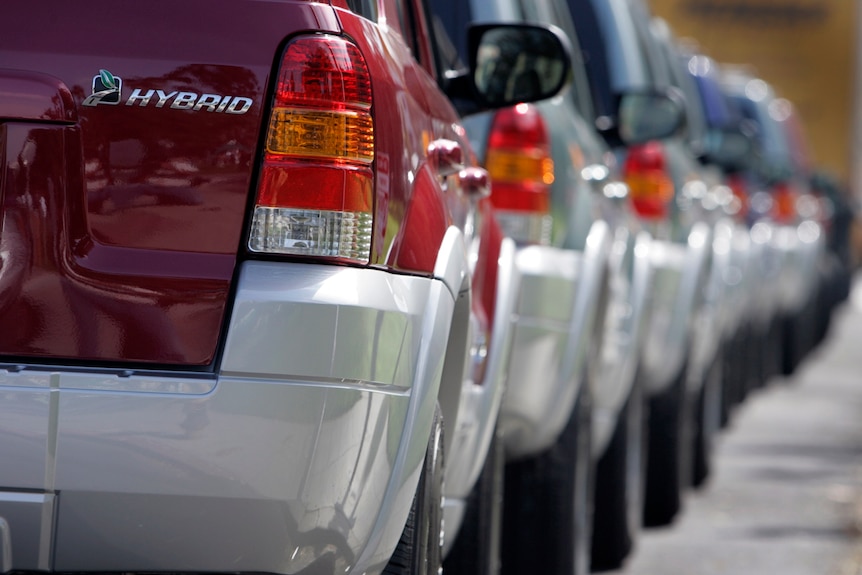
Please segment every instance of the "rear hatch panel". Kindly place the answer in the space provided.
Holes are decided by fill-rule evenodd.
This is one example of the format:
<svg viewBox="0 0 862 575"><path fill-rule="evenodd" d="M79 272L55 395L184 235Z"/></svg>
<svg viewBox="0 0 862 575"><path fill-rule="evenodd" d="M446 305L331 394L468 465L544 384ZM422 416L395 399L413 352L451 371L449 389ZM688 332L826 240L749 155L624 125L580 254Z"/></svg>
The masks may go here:
<svg viewBox="0 0 862 575"><path fill-rule="evenodd" d="M287 36L307 31L339 31L332 7L319 3L246 1L222 5L200 2L88 3L88 13L100 15L87 20L76 3L38 2L14 3L4 9L4 32L0 40L0 306L0 363L63 363L131 367L163 366L206 369L216 358L253 179L270 71Z"/></svg>

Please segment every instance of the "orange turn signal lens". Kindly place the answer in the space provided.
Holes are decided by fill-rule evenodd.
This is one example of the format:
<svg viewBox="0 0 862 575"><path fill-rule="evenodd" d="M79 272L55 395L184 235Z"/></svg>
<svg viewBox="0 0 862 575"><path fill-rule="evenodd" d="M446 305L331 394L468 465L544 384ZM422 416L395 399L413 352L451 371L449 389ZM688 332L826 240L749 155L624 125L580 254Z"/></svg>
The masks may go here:
<svg viewBox="0 0 862 575"><path fill-rule="evenodd" d="M329 111L287 108L278 108L273 111L267 139L267 151L271 153L305 157L328 158L370 164L374 158L374 141L373 124L370 114L366 112L344 111Z"/></svg>
<svg viewBox="0 0 862 575"><path fill-rule="evenodd" d="M542 150L535 150L533 154L522 150L511 150L489 149L487 154L486 167L493 181L513 183L520 182L535 182L550 185L554 180L553 160Z"/></svg>

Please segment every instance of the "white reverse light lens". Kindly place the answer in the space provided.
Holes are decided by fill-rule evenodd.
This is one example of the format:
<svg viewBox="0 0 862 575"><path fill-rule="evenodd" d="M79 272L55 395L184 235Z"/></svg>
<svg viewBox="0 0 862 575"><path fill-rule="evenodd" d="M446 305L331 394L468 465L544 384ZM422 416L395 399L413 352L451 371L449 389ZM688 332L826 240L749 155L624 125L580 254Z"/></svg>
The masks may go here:
<svg viewBox="0 0 862 575"><path fill-rule="evenodd" d="M258 205L255 209L249 241L249 251L258 252L345 258L368 263L372 231L372 217L370 213L362 212L338 212L322 210L310 210L263 207Z"/></svg>

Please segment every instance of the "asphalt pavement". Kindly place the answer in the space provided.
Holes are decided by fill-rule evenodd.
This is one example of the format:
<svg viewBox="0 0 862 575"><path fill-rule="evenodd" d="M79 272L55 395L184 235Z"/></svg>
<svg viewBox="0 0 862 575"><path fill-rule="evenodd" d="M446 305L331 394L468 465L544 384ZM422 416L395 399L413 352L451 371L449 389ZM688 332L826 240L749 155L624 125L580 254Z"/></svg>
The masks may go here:
<svg viewBox="0 0 862 575"><path fill-rule="evenodd" d="M836 310L827 340L807 358L791 378L774 378L766 388L753 393L737 411L715 445L713 473L704 487L689 494L683 512L670 527L644 531L631 558L619 575L862 575L862 277L857 277L850 300Z"/></svg>

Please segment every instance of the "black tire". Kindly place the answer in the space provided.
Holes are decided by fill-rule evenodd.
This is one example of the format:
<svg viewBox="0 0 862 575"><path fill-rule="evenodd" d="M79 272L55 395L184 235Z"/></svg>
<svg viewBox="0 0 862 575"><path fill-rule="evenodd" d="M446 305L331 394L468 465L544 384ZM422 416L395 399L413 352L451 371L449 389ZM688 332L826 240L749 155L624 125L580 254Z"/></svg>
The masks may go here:
<svg viewBox="0 0 862 575"><path fill-rule="evenodd" d="M748 379L752 377L748 358L749 334L752 330L747 326L742 326L722 347L721 355L722 367L722 394L720 418L720 428L726 428L730 423L734 408L743 401L748 388Z"/></svg>
<svg viewBox="0 0 862 575"><path fill-rule="evenodd" d="M588 385L583 384L571 416L559 439L549 450L535 457L506 464L505 473L502 569L503 575L521 575L531 573L541 573L545 575L585 575L589 570L590 536L592 521L592 488L593 466L591 452L592 413Z"/></svg>
<svg viewBox="0 0 862 575"><path fill-rule="evenodd" d="M438 404L435 412L424 462L418 486L402 536L389 562L382 573L386 575L438 575L442 566L442 513L443 455L444 443L441 411Z"/></svg>
<svg viewBox="0 0 862 575"><path fill-rule="evenodd" d="M684 365L669 388L649 399L649 433L644 510L644 525L648 527L662 526L670 524L681 508L684 490L691 482L690 421L685 381L687 369Z"/></svg>
<svg viewBox="0 0 862 575"><path fill-rule="evenodd" d="M505 457L502 440L495 434L489 449L482 472L468 500L463 523L452 548L444 561L444 572L448 575L497 575L500 571L500 557L504 483L503 474Z"/></svg>
<svg viewBox="0 0 862 575"><path fill-rule="evenodd" d="M640 378L636 377L631 393L619 415L611 441L597 463L595 481L595 502L593 520L591 571L605 571L619 569L634 546L641 524L646 463L645 457L648 428L646 424L643 384Z"/></svg>
<svg viewBox="0 0 862 575"><path fill-rule="evenodd" d="M705 380L698 395L695 416L695 424L693 432L692 485L700 488L706 481L710 473L711 467L712 446L714 438L721 426L721 417L723 388L722 379L722 362L716 358L705 376Z"/></svg>

